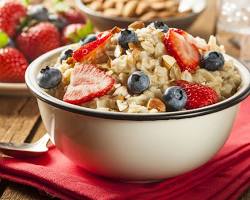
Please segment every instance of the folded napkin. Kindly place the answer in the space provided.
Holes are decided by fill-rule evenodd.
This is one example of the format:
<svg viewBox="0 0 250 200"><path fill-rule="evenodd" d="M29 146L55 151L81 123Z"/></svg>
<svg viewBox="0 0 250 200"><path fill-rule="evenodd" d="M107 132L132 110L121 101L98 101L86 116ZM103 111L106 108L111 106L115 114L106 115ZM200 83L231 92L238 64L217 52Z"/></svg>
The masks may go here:
<svg viewBox="0 0 250 200"><path fill-rule="evenodd" d="M250 185L250 97L243 102L231 135L228 141L222 149L211 161L199 168L191 172L157 183L148 183L140 184L126 183L108 179L94 175L76 166L59 152L56 148L51 149L48 153L41 157L29 159L21 160L10 158L5 158L0 160L0 178L1 178L35 187L59 198L67 200L82 199L96 199L100 200L123 199L141 199L145 200L150 199L199 200L212 199L214 200L237 199Z"/></svg>

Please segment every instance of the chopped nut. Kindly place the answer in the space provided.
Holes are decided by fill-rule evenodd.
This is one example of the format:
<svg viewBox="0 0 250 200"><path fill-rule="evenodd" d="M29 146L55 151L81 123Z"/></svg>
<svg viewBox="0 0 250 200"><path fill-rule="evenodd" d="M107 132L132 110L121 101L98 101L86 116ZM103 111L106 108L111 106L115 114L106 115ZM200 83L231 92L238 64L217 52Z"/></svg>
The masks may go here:
<svg viewBox="0 0 250 200"><path fill-rule="evenodd" d="M89 7L94 10L96 11L100 11L102 8L102 2L100 1L93 1L90 5L89 3Z"/></svg>
<svg viewBox="0 0 250 200"><path fill-rule="evenodd" d="M130 1L124 6L122 16L125 17L132 17L134 15L136 7L137 7L138 2L137 0L133 0L131 1Z"/></svg>
<svg viewBox="0 0 250 200"><path fill-rule="evenodd" d="M67 64L73 67L75 63L75 60L71 57L69 57L66 62Z"/></svg>
<svg viewBox="0 0 250 200"><path fill-rule="evenodd" d="M166 107L165 105L160 99L156 98L151 98L148 102L147 106L148 110L155 109L159 111L160 112L164 112L166 111Z"/></svg>
<svg viewBox="0 0 250 200"><path fill-rule="evenodd" d="M114 8L108 8L110 9L105 9L103 13L106 15L111 16L115 16L113 17L118 16L122 13L118 12L120 11Z"/></svg>
<svg viewBox="0 0 250 200"><path fill-rule="evenodd" d="M150 7L148 2L142 1L141 0L138 4L137 8L136 9L135 14L139 16L145 13L145 11L146 13L149 7Z"/></svg>
<svg viewBox="0 0 250 200"><path fill-rule="evenodd" d="M165 2L158 2L150 4L150 6L152 9L157 11L165 9Z"/></svg>
<svg viewBox="0 0 250 200"><path fill-rule="evenodd" d="M151 11L146 13L140 17L141 20L146 21L156 18L157 18L157 12L153 11Z"/></svg>
<svg viewBox="0 0 250 200"><path fill-rule="evenodd" d="M116 0L108 0L104 1L103 5L103 9L114 8L115 4L116 4Z"/></svg>
<svg viewBox="0 0 250 200"><path fill-rule="evenodd" d="M175 58L171 56L167 55L163 55L162 57L163 63L164 66L168 69L172 68L175 64L176 62Z"/></svg>
<svg viewBox="0 0 250 200"><path fill-rule="evenodd" d="M120 86L122 87L117 88L113 94L113 96L127 96L128 94L127 88L124 86Z"/></svg>
<svg viewBox="0 0 250 200"><path fill-rule="evenodd" d="M120 112L121 110L121 112L127 109L128 107L128 103L122 100L118 100L117 99L116 104L118 108Z"/></svg>
<svg viewBox="0 0 250 200"><path fill-rule="evenodd" d="M128 26L130 28L135 29L133 30L144 28L145 26L144 22L140 21L136 21L134 22Z"/></svg>

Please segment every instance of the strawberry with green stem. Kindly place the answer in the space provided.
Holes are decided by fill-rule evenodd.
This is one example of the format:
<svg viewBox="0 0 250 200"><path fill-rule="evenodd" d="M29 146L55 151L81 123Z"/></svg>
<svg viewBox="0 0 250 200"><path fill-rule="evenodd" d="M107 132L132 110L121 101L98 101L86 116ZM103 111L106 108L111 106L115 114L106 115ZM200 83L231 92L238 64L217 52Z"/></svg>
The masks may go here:
<svg viewBox="0 0 250 200"><path fill-rule="evenodd" d="M42 22L23 30L17 38L16 41L18 48L21 50L28 60L33 60L39 56L47 52L60 46L60 34L57 28L52 24L48 22Z"/></svg>
<svg viewBox="0 0 250 200"><path fill-rule="evenodd" d="M88 35L92 33L94 28L93 24L88 20L86 24L79 24L81 23L67 25L63 30L62 33L62 42L65 44L74 43L78 42L82 39L86 37Z"/></svg>

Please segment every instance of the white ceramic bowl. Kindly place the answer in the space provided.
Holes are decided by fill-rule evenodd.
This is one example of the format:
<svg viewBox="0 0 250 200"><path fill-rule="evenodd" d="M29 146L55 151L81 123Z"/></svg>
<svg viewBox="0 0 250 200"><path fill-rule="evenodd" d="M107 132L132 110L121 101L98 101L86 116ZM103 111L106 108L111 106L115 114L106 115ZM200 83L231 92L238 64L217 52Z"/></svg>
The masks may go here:
<svg viewBox="0 0 250 200"><path fill-rule="evenodd" d="M242 78L242 86L236 94L224 101L211 106L193 110L168 113L146 114L132 114L108 112L103 112L66 103L49 95L40 88L36 81L36 77L42 67L53 64L60 53L65 47L51 51L43 55L33 62L28 68L26 72L26 82L28 87L37 98L39 107L43 122L53 141L59 150L75 163L92 172L101 175L109 177L132 181L149 181L162 179L175 176L192 170L202 165L212 158L215 154L223 145L228 137L241 101L249 95L250 91L250 74L247 68L231 57L225 55L227 59L230 58L234 60L236 66L239 71Z"/></svg>

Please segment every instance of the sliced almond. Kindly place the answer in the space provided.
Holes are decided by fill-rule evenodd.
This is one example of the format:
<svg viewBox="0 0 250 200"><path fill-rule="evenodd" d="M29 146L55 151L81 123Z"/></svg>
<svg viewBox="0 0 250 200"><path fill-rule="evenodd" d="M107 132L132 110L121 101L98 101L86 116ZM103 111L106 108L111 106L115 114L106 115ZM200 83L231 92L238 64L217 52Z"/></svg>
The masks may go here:
<svg viewBox="0 0 250 200"><path fill-rule="evenodd" d="M175 58L171 56L167 55L163 55L162 57L163 63L164 66L168 69L172 68L175 64L176 62Z"/></svg>
<svg viewBox="0 0 250 200"><path fill-rule="evenodd" d="M133 17L135 14L135 12L138 2L137 0L132 0L130 1L124 6L122 14L123 17Z"/></svg>
<svg viewBox="0 0 250 200"><path fill-rule="evenodd" d="M120 112L121 110L121 112L127 109L129 105L128 104L126 101L120 100L116 100L116 104Z"/></svg>
<svg viewBox="0 0 250 200"><path fill-rule="evenodd" d="M157 110L160 112L165 112L166 110L166 106L160 99L156 98L152 98L148 101L147 106L148 110L156 109Z"/></svg>
<svg viewBox="0 0 250 200"><path fill-rule="evenodd" d="M102 9L102 2L100 1L93 1L93 2L89 4L89 8L90 8L96 11L101 11Z"/></svg>
<svg viewBox="0 0 250 200"><path fill-rule="evenodd" d="M157 18L157 12L153 11L151 11L146 13L140 17L141 20L146 21Z"/></svg>
<svg viewBox="0 0 250 200"><path fill-rule="evenodd" d="M133 30L144 28L145 26L144 22L140 21L136 21L134 22L128 26L130 28L135 29Z"/></svg>
<svg viewBox="0 0 250 200"><path fill-rule="evenodd" d="M165 8L169 9L173 8L177 8L178 6L178 1L174 0L168 0L170 1L166 1L165 4Z"/></svg>
<svg viewBox="0 0 250 200"><path fill-rule="evenodd" d="M114 8L116 3L116 0L106 0L105 2L104 0L103 7L104 11L105 9Z"/></svg>
<svg viewBox="0 0 250 200"><path fill-rule="evenodd" d="M116 3L115 7L118 11L120 14L121 15L122 15L124 4L124 2L122 1L116 1Z"/></svg>
<svg viewBox="0 0 250 200"><path fill-rule="evenodd" d="M159 11L160 10L164 10L165 8L165 3L167 2L158 2L150 4L150 7L154 10Z"/></svg>
<svg viewBox="0 0 250 200"><path fill-rule="evenodd" d="M115 17L120 15L122 13L118 12L120 11L114 8L108 8L110 9L105 9L103 13L104 13L104 15Z"/></svg>
<svg viewBox="0 0 250 200"><path fill-rule="evenodd" d="M149 3L145 1L140 1L138 4L136 9L135 12L136 15L139 16L145 13L146 12L147 12L150 7Z"/></svg>

